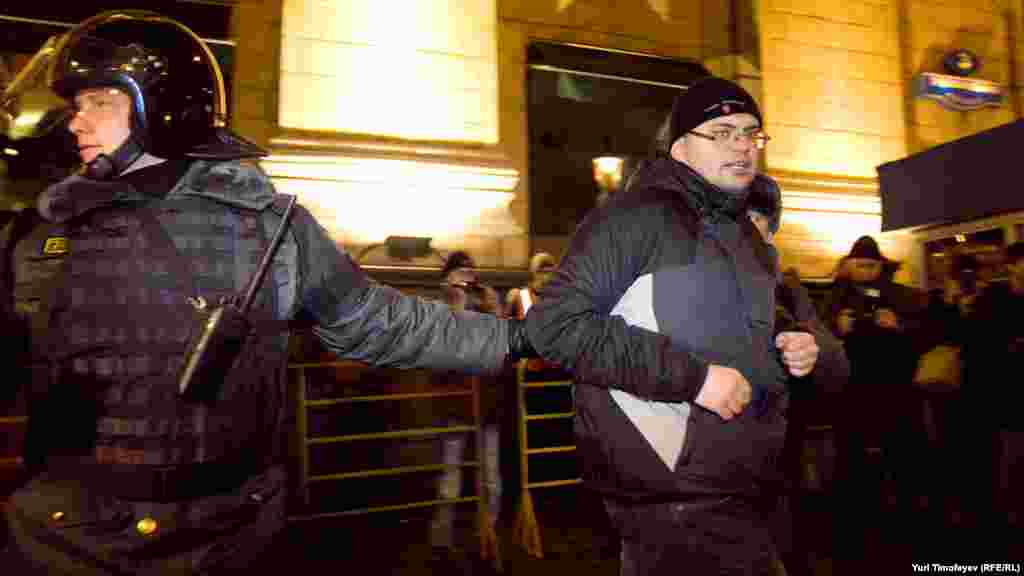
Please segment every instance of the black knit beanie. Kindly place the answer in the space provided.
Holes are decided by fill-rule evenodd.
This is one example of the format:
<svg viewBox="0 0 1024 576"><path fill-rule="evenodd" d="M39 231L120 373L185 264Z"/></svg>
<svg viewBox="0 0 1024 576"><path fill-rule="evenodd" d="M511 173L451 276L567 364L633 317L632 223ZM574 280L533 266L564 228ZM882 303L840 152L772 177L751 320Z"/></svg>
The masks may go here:
<svg viewBox="0 0 1024 576"><path fill-rule="evenodd" d="M708 77L697 82L674 98L669 133L669 146L679 138L706 121L722 116L740 113L749 113L756 117L759 123L763 123L761 112L755 100L746 90L737 84L728 80L716 77Z"/></svg>

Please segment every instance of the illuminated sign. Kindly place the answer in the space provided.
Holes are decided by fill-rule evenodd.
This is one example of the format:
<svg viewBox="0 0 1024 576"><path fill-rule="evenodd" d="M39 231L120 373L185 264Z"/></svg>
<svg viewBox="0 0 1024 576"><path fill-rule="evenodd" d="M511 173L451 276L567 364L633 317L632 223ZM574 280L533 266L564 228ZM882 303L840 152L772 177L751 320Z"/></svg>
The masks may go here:
<svg viewBox="0 0 1024 576"><path fill-rule="evenodd" d="M994 82L973 78L933 73L922 73L917 78L915 91L918 96L935 100L945 107L956 111L969 111L991 106L1001 106L1004 95L1004 89Z"/></svg>

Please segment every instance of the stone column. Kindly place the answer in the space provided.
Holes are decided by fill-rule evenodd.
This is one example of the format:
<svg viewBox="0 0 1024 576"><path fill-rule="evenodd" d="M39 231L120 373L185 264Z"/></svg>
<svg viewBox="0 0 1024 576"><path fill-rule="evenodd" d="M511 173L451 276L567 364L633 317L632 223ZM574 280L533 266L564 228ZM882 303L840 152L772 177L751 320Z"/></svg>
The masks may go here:
<svg viewBox="0 0 1024 576"><path fill-rule="evenodd" d="M796 266L804 276L827 276L837 261L861 234L879 235L881 210L877 189L876 165L906 156L905 88L898 31L899 12L896 0L835 0L824 2L797 0L759 0L753 3L757 17L763 109L767 131L773 138L765 153L766 170L780 181L784 192L782 228L778 237L784 266Z"/></svg>

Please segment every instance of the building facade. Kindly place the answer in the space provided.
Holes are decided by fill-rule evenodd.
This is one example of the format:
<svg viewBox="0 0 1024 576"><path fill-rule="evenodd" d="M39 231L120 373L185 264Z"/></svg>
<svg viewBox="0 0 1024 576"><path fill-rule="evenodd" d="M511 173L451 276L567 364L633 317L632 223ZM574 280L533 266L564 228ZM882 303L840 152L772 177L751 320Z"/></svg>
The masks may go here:
<svg viewBox="0 0 1024 576"><path fill-rule="evenodd" d="M1004 225L1001 219L929 230L880 233L881 210L875 166L1018 119L1022 110L1024 0L636 0L414 0L254 0L215 3L226 15L227 36L217 45L229 70L233 127L273 152L264 165L284 192L295 192L364 264L388 266L396 262L381 247L388 236L431 238L435 253L402 262L427 268L439 265L436 254L456 247L470 250L484 268L522 271L534 250L561 251L569 235L531 232L531 182L547 176L531 167L530 46L538 42L571 45L632 55L696 63L715 74L739 81L760 99L771 141L764 154L764 169L783 185L785 212L779 237L785 267L796 267L804 277L827 278L855 238L863 234L877 234L887 255L905 261L901 279L918 285L927 282L925 242ZM982 63L972 77L1000 87L1001 101L973 111L955 110L915 93L921 73L943 72L943 59L954 50L967 50ZM12 77L28 55L21 46L1 46L0 81ZM210 16L198 14L185 23L195 28L209 27ZM193 3L164 2L190 19ZM1019 226L1009 226L1005 242L1015 240ZM20 12L5 25L27 24ZM593 186L572 193L597 195Z"/></svg>

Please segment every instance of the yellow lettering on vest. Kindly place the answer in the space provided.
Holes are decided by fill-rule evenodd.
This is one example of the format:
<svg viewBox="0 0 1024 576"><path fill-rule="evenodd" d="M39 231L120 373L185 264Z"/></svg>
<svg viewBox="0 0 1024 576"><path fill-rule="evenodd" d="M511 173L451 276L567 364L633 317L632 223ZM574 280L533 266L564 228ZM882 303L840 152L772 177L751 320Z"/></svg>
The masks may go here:
<svg viewBox="0 0 1024 576"><path fill-rule="evenodd" d="M69 253L68 240L66 237L48 237L44 243L43 252L44 255L61 255Z"/></svg>

